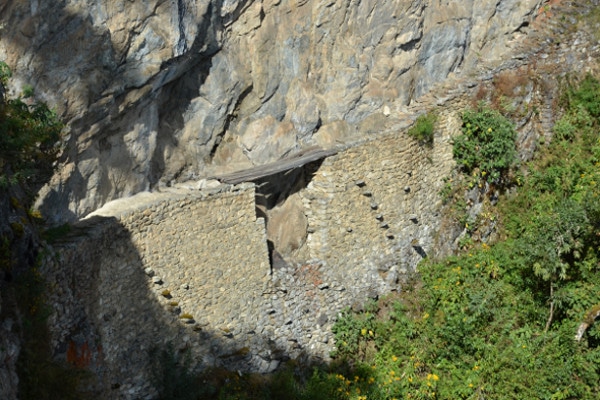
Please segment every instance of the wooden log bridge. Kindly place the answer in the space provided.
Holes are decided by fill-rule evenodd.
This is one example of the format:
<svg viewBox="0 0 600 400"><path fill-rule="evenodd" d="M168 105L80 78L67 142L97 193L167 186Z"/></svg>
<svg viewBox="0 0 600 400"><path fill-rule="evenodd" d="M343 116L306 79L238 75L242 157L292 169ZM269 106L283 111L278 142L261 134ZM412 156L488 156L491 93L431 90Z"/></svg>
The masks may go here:
<svg viewBox="0 0 600 400"><path fill-rule="evenodd" d="M316 147L311 147L290 157L284 158L268 164L262 165L247 169L226 174L210 177L210 179L216 179L223 183L230 184L238 184L244 182L254 181L261 178L297 168L299 168L309 163L337 154L338 149L324 149Z"/></svg>

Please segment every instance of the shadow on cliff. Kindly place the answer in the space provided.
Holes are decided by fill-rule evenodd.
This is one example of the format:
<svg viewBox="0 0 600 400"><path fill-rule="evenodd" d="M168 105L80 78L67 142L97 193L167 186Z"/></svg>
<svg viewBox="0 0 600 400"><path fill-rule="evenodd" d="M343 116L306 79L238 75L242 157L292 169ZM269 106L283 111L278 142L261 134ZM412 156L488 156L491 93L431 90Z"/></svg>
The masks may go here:
<svg viewBox="0 0 600 400"><path fill-rule="evenodd" d="M220 377L229 376L226 371L235 371L235 375L249 372L272 373L291 358L285 349L278 347L273 337L244 329L246 341L240 341L234 334L197 321L183 313L176 300L163 287L164 282L147 267L132 240L130 232L114 218L93 217L79 223L64 237L57 240L53 245L58 251L58 258L54 265L48 266L47 279L52 288L50 299L54 312L50 319L53 334L51 344L55 359L77 369L91 372L91 377L81 382L82 398L152 398L207 399L214 395L219 382L225 383ZM297 360L304 370L322 362L307 349L299 349Z"/></svg>
<svg viewBox="0 0 600 400"><path fill-rule="evenodd" d="M234 10L226 10L222 1L209 2L205 14L199 15L194 38L183 26L184 19L189 18L187 5L181 0L162 12L172 12L179 20L179 41L172 46L170 59L163 57L156 73L147 73L154 65L145 65L150 58L134 46L140 32L125 33L128 44L119 43L122 30L107 27L103 20L120 18L117 13L127 13L127 8L107 17L104 9L80 9L65 2L32 4L10 1L0 6L2 40L17 51L8 52L7 61L21 80L33 85L39 98L57 109L61 117L70 127L60 162L63 169L60 180L46 189L39 207L52 223L72 222L110 200L154 188L166 173L169 180L177 177L191 161L172 154L180 145L177 133L184 126L183 114L198 96L212 66L212 57L220 51L222 32L241 15L251 2L247 0L236 2ZM168 164L181 163L181 170Z"/></svg>

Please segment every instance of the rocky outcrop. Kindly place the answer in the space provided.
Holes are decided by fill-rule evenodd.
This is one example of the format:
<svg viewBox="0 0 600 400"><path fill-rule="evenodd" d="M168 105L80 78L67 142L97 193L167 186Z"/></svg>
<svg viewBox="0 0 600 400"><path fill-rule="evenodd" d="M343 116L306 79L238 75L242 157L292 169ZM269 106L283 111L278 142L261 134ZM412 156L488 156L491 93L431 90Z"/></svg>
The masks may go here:
<svg viewBox="0 0 600 400"><path fill-rule="evenodd" d="M467 74L481 63L499 59L510 50L506 43L524 28L543 0L494 0L450 2L427 0L352 1L338 0L218 0L195 2L188 0L130 2L121 0L65 0L52 4L38 1L10 0L0 5L0 55L16 72L12 90L20 92L26 84L34 85L37 97L52 104L69 124L60 166L51 183L42 191L38 206L55 222L78 219L110 200L222 170L239 169L272 161L315 143L328 146L384 130L403 107L452 74Z"/></svg>

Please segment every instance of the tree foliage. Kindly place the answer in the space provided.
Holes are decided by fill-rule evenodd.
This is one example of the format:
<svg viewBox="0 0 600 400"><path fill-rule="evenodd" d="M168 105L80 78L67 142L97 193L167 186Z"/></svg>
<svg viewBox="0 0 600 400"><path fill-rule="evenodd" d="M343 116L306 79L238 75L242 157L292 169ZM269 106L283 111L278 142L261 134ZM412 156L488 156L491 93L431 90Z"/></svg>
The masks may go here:
<svg viewBox="0 0 600 400"><path fill-rule="evenodd" d="M10 183L23 182L37 183L42 182L51 175L54 162L58 151L56 146L63 126L54 111L50 110L46 104L37 102L27 103L20 98L10 99L6 97L6 84L11 75L10 70L5 63L0 62L0 184L4 186Z"/></svg>

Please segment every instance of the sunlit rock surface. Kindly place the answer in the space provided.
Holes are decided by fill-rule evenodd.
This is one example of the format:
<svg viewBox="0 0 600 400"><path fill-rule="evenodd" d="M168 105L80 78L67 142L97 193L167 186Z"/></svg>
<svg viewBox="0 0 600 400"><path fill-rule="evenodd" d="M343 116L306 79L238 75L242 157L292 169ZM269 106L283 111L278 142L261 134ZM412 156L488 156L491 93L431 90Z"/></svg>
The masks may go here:
<svg viewBox="0 0 600 400"><path fill-rule="evenodd" d="M33 85L37 97L51 104L70 125L59 170L50 184L42 191L38 205L55 222L78 219L110 200L217 171L240 169L272 161L314 144L329 145L385 130L380 118L384 113L393 119L397 112L451 74L468 74L482 61L498 60L509 50L506 44L527 24L542 0L467 0L459 2L422 0L368 1L325 0L202 1L180 0L176 1L72 0L53 2L10 0L0 5L0 56L15 72L12 89L17 93L27 85Z"/></svg>

